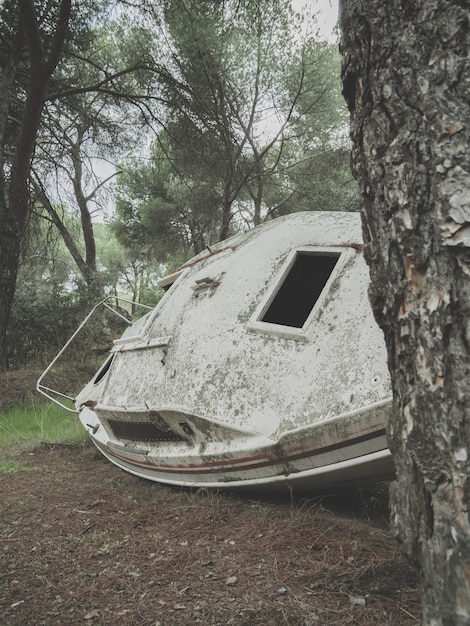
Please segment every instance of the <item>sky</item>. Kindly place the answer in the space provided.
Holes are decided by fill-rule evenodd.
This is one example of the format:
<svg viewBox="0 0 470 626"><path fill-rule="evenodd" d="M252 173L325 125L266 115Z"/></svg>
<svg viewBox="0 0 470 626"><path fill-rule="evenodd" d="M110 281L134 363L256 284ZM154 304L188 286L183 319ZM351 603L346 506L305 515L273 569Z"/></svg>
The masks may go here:
<svg viewBox="0 0 470 626"><path fill-rule="evenodd" d="M317 8L320 14L319 19L319 25L325 33L331 34L336 25L337 25L339 9L338 4L340 0L315 0L312 4Z"/></svg>
<svg viewBox="0 0 470 626"><path fill-rule="evenodd" d="M293 9L300 12L305 6L318 16L318 25L320 30L320 34L327 39L332 41L336 41L337 37L332 33L338 21L339 5L339 0L292 0Z"/></svg>

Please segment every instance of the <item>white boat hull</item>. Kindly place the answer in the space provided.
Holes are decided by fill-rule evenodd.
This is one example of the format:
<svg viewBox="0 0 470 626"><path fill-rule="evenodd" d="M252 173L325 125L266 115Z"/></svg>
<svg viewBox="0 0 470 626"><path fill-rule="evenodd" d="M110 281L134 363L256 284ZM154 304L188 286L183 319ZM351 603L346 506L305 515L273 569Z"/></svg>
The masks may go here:
<svg viewBox="0 0 470 626"><path fill-rule="evenodd" d="M353 414L341 416L323 425L289 433L276 442L261 441L259 437L236 439L207 447L203 455L199 455L197 446L166 443L158 446L139 447L110 440L95 412L85 409L80 415L83 424L89 430L93 442L106 458L122 469L140 477L158 482L187 487L247 490L278 491L286 488L298 491L313 490L319 491L336 486L345 486L358 483L388 481L394 478L393 460L386 441L386 427L391 403L385 402Z"/></svg>
<svg viewBox="0 0 470 626"><path fill-rule="evenodd" d="M358 214L326 213L300 213L275 220L212 248L186 264L181 271L161 281L170 288L156 308L127 329L114 343L110 359L75 400L80 418L99 450L117 466L141 477L170 484L210 488L306 488L316 490L368 480L383 480L393 477L393 461L387 446L386 430L390 414L391 394L383 335L374 321L367 296L368 270L362 256L361 228Z"/></svg>

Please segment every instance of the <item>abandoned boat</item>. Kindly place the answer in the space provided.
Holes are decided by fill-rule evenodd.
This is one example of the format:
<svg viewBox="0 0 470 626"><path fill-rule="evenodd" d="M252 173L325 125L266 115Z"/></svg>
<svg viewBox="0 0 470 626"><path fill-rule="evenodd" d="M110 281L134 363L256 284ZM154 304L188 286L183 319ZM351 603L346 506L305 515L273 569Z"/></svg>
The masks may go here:
<svg viewBox="0 0 470 626"><path fill-rule="evenodd" d="M99 450L117 466L141 477L165 483L195 487L277 489L283 486L315 490L367 480L379 481L393 478L393 461L387 446L385 431L391 408L391 394L383 336L373 318L367 296L368 270L363 258L359 214L332 212L307 212L281 217L206 250L160 283L167 291L157 306L127 328L115 342L104 365L74 400L81 421ZM42 384L43 373L37 389L49 397L51 390Z"/></svg>

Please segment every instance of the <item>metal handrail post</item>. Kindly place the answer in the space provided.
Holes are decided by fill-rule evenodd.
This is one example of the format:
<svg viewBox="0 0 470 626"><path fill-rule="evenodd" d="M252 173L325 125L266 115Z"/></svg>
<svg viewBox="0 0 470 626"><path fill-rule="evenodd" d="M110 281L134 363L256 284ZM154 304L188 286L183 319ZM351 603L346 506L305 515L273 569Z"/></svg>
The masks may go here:
<svg viewBox="0 0 470 626"><path fill-rule="evenodd" d="M82 329L99 307L104 306L126 322L130 326L133 322L124 317L122 314L106 304L108 300L113 299L131 304L135 304L144 308L151 310L153 307L115 296L108 296L93 307L86 317L46 368L39 377L36 383L36 391L46 397L53 402L57 404L69 412L78 413L78 411L67 406L49 394L53 393L67 399L73 402L74 398L58 391L52 389L41 384L44 378L64 353Z"/></svg>

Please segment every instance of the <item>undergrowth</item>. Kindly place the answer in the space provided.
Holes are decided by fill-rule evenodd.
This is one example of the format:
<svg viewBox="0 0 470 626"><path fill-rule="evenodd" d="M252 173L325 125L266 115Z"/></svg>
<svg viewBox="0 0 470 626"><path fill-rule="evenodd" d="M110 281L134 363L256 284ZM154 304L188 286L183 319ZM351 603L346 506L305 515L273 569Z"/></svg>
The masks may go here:
<svg viewBox="0 0 470 626"><path fill-rule="evenodd" d="M78 419L77 415L66 411L54 403L48 403L29 401L8 410L0 412L0 472L7 473L24 470L23 465L16 460L9 459L11 451L26 448L32 448L43 443L50 444L77 443L86 438L86 434Z"/></svg>

